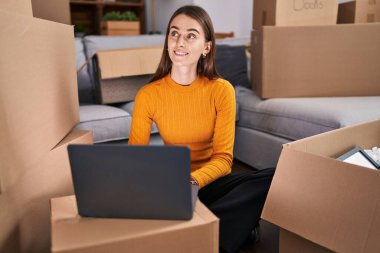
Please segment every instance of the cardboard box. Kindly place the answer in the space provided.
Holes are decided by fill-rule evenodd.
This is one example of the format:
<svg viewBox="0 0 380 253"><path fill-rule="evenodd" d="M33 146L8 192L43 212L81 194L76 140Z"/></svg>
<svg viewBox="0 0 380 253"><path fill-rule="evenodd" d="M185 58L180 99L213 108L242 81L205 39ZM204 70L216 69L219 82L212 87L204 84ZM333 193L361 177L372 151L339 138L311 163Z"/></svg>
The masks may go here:
<svg viewBox="0 0 380 253"><path fill-rule="evenodd" d="M31 17L33 16L31 1L29 0L1 0L0 3L0 10L8 11L16 13L25 15Z"/></svg>
<svg viewBox="0 0 380 253"><path fill-rule="evenodd" d="M31 0L32 4L33 14L34 17L48 20L61 23L70 25L71 23L70 5L69 0Z"/></svg>
<svg viewBox="0 0 380 253"><path fill-rule="evenodd" d="M376 146L380 146L380 120L353 126L339 129L290 143L284 145L262 214L262 218L282 228L283 237L280 242L280 253L283 243L288 248L299 249L303 248L304 250L286 250L282 252L380 252L380 171L350 164L335 159L357 145L366 149ZM312 250L318 247L318 251Z"/></svg>
<svg viewBox="0 0 380 253"><path fill-rule="evenodd" d="M102 35L139 35L140 33L140 22L138 21L103 21L102 24Z"/></svg>
<svg viewBox="0 0 380 253"><path fill-rule="evenodd" d="M0 60L0 102L1 121L0 128L0 192L3 192L25 174L31 166L41 160L46 152L54 148L71 130L79 121L79 112L78 91L76 75L76 62L73 27L0 10L0 32L7 35L2 37L0 43L2 50Z"/></svg>
<svg viewBox="0 0 380 253"><path fill-rule="evenodd" d="M73 194L73 189L71 171L67 153L67 145L77 143L87 144L92 142L92 134L90 131L76 130L71 132L55 147L50 151L45 152L42 157L28 167L15 184L0 195L0 252L49 252L50 240L50 207L49 202L50 198ZM18 168L11 168L15 170Z"/></svg>
<svg viewBox="0 0 380 253"><path fill-rule="evenodd" d="M358 0L339 4L338 15L338 23L365 23L380 22L380 3L377 3L376 0Z"/></svg>
<svg viewBox="0 0 380 253"><path fill-rule="evenodd" d="M102 30L101 34L104 35L114 36L129 35L140 35L140 31L138 30Z"/></svg>
<svg viewBox="0 0 380 253"><path fill-rule="evenodd" d="M344 96L373 96L380 95L380 67L379 63L380 55L380 23L371 24L351 24L328 26L281 27L267 26L252 32L252 75L253 85L258 95L262 98L293 97Z"/></svg>
<svg viewBox="0 0 380 253"><path fill-rule="evenodd" d="M258 29L263 26L290 26L323 25L331 25L336 24L337 20L338 6L338 2L335 0L254 0L253 17L253 28Z"/></svg>
<svg viewBox="0 0 380 253"><path fill-rule="evenodd" d="M162 46L156 46L152 47L146 47L98 51L93 59L94 65L93 63L95 75L99 77L96 81L96 96L99 103L107 104L108 103L127 102L133 100L138 90L144 85L148 83L155 72L160 61L163 49Z"/></svg>
<svg viewBox="0 0 380 253"><path fill-rule="evenodd" d="M75 198L74 196L68 196L51 200L51 213L52 237L51 252L80 253L89 252L93 253L100 252L127 252L131 253L144 252L164 252L168 253L187 252L218 252L219 248L218 241L219 220L198 200L193 217L190 221L158 220L120 219L84 218L78 216Z"/></svg>

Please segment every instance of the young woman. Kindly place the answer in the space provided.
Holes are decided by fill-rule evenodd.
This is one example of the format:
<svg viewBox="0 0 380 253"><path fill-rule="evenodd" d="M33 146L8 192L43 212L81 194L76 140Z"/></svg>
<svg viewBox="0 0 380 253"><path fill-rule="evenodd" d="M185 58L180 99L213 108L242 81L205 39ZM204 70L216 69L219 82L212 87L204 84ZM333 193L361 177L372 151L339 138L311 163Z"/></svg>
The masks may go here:
<svg viewBox="0 0 380 253"><path fill-rule="evenodd" d="M246 240L250 237L253 230L258 223L274 171L266 170L235 175L231 174L235 128L235 116L236 104L233 86L227 81L222 79L218 74L215 67L215 42L213 26L210 17L202 8L195 6L185 6L178 9L170 19L167 29L163 53L160 63L151 83L141 88L136 96L129 144L134 145L148 144L152 122L156 123L165 145L185 145L191 148L191 183L199 185L199 198L214 214L220 218L220 248L222 252L236 252Z"/></svg>

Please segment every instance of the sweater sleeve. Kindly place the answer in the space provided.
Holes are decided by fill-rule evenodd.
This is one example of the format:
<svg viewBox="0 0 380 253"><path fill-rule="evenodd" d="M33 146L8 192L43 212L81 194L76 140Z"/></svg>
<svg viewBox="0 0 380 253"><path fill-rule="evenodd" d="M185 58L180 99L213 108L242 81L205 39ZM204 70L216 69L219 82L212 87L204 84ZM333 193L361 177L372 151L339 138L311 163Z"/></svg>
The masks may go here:
<svg viewBox="0 0 380 253"><path fill-rule="evenodd" d="M153 101L149 98L149 94L142 88L137 94L135 100L135 104L134 104L132 121L129 140L128 143L130 145L145 145L149 144L151 129L152 124L153 120L152 106Z"/></svg>
<svg viewBox="0 0 380 253"><path fill-rule="evenodd" d="M191 173L191 176L198 182L200 187L202 187L227 174L231 173L231 169L233 158L233 151L235 131L236 103L234 88L230 83L226 81L221 90L215 97L215 108L217 113L212 144L213 146L213 152L210 161L206 163L203 167Z"/></svg>

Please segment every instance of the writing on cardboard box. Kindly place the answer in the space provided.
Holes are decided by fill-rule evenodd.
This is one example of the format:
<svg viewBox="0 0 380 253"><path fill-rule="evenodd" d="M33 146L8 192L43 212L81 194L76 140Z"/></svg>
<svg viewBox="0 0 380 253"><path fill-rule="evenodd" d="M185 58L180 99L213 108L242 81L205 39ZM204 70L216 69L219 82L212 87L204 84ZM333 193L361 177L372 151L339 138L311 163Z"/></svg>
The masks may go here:
<svg viewBox="0 0 380 253"><path fill-rule="evenodd" d="M317 0L293 0L293 10L297 11L310 10L315 10L322 9L324 8L324 4L323 1Z"/></svg>

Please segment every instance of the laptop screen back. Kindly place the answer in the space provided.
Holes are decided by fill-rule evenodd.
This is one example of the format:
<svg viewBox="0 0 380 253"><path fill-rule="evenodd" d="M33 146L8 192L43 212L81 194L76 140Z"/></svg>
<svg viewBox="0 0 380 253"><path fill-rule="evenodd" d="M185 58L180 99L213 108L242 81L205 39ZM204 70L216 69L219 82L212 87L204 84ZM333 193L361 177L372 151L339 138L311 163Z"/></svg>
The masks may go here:
<svg viewBox="0 0 380 253"><path fill-rule="evenodd" d="M191 195L190 174L190 151L188 147L159 146L131 146L120 144L103 144L101 145L69 145L68 149L79 214L82 216L116 218L166 219L191 219L193 211Z"/></svg>

